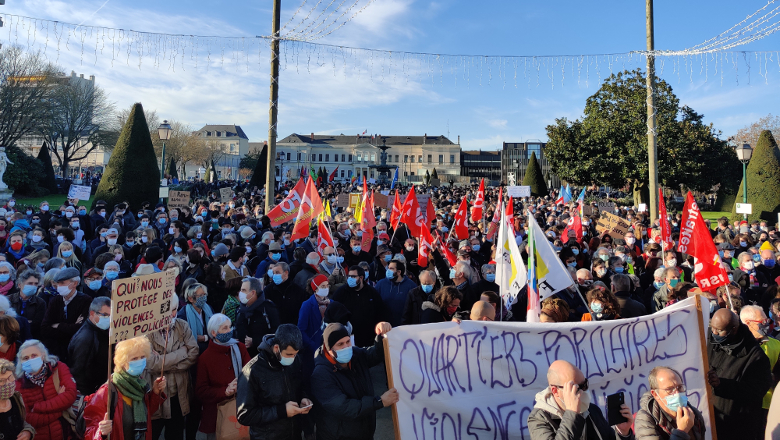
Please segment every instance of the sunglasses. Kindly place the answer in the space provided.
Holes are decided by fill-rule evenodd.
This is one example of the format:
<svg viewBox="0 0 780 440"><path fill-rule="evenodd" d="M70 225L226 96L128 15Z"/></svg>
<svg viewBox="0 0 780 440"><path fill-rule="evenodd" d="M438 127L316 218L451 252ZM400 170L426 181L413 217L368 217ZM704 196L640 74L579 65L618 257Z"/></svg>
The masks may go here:
<svg viewBox="0 0 780 440"><path fill-rule="evenodd" d="M583 391L587 391L589 386L589 383L587 377L581 384L577 384L579 390ZM565 387L558 385L552 385L552 384L549 386L558 388L562 389Z"/></svg>

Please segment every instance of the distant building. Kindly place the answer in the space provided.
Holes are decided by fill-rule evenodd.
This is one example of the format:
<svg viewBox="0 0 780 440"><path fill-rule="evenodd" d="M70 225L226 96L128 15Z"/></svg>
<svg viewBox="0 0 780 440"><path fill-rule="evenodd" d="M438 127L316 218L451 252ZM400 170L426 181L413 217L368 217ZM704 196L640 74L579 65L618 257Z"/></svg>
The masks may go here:
<svg viewBox="0 0 780 440"><path fill-rule="evenodd" d="M199 136L203 138L208 142L213 142L220 145L224 154L215 166L218 178L223 179L240 179L239 172L239 164L241 159L250 151L249 144L249 139L240 126L234 125L212 125L208 124L195 132ZM202 173L206 171L200 167L190 172L188 166L187 177L203 177Z"/></svg>
<svg viewBox="0 0 780 440"><path fill-rule="evenodd" d="M527 141L529 142L512 143L504 142L501 153L501 180L508 185L512 185L514 179L514 185L521 185L532 153L536 153L536 156L541 166L542 172L549 187L555 188L560 186L560 179L552 173L551 168L543 152L546 143L539 141Z"/></svg>
<svg viewBox="0 0 780 440"><path fill-rule="evenodd" d="M486 185L497 186L501 183L501 151L490 151L474 150L472 151L462 151L461 156L461 175L470 177L472 183L479 182L483 177L486 181Z"/></svg>
<svg viewBox="0 0 780 440"><path fill-rule="evenodd" d="M380 162L379 155L381 151L377 146L383 143L391 147L387 152L388 156L387 164L399 167L399 181L406 183L421 183L427 172L431 174L435 168L442 182L468 183L468 177L461 177L461 149L459 144L454 143L444 136L392 136L372 135L368 136L328 135L312 135L292 134L277 142L278 163L280 164L285 180L297 177L302 167L318 169L322 166L329 174L338 167L336 180L343 181L349 180L354 176L364 176L369 179L378 178L376 171L368 166Z"/></svg>

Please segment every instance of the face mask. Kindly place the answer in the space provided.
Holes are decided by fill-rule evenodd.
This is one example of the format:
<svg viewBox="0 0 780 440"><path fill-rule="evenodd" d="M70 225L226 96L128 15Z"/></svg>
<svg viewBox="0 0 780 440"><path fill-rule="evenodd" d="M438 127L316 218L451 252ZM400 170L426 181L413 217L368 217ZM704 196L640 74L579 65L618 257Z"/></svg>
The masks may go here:
<svg viewBox="0 0 780 440"><path fill-rule="evenodd" d="M456 269L451 267L449 275L450 279L454 279L456 276Z"/></svg>
<svg viewBox="0 0 780 440"><path fill-rule="evenodd" d="M773 259L769 259L763 261L764 266L771 268L775 266L776 262L777 261Z"/></svg>
<svg viewBox="0 0 780 440"><path fill-rule="evenodd" d="M755 267L755 265L753 261L746 261L748 262L744 262L742 265L743 268L749 271L753 270Z"/></svg>
<svg viewBox="0 0 780 440"><path fill-rule="evenodd" d="M740 246L744 248L745 247L747 247L747 242L743 241L740 241Z"/></svg>
<svg viewBox="0 0 780 440"><path fill-rule="evenodd" d="M106 330L109 328L110 324L110 317L101 316L99 319L98 323L95 324L98 328L102 330Z"/></svg>
<svg viewBox="0 0 780 440"><path fill-rule="evenodd" d="M43 359L40 357L36 357L23 362L22 365L22 369L25 373L30 374L34 374L40 371L40 370L43 365Z"/></svg>
<svg viewBox="0 0 780 440"><path fill-rule="evenodd" d="M277 285L281 284L283 281L282 275L280 274L273 274L272 278L273 282Z"/></svg>
<svg viewBox="0 0 780 440"><path fill-rule="evenodd" d="M408 252L413 252L415 248L413 247L415 246L407 246L405 247Z"/></svg>
<svg viewBox="0 0 780 440"><path fill-rule="evenodd" d="M49 210L49 206L47 205L45 205L41 207L41 209L44 213L45 212ZM103 214L104 216L104 213Z"/></svg>
<svg viewBox="0 0 780 440"><path fill-rule="evenodd" d="M43 238L42 236L37 235L33 235L32 238L32 242L37 243L41 242Z"/></svg>
<svg viewBox="0 0 780 440"><path fill-rule="evenodd" d="M29 216L32 215L33 212L28 210L27 212L26 210L26 214Z"/></svg>
<svg viewBox="0 0 780 440"><path fill-rule="evenodd" d="M99 290L102 286L102 280L93 280L88 283L88 287L92 290L95 291Z"/></svg>
<svg viewBox="0 0 780 440"><path fill-rule="evenodd" d="M107 242L109 246L112 246L116 244L117 243L117 239L107 239Z"/></svg>
<svg viewBox="0 0 780 440"><path fill-rule="evenodd" d="M231 330L225 333L217 334L216 333L215 339L221 343L225 343L229 342L233 335L233 330Z"/></svg>
<svg viewBox="0 0 780 440"><path fill-rule="evenodd" d="M239 300L242 304L246 304L248 302L248 298L247 294L243 292L239 292Z"/></svg>
<svg viewBox="0 0 780 440"><path fill-rule="evenodd" d="M66 218L71 218L73 216L73 212L67 211L65 213Z"/></svg>
<svg viewBox="0 0 780 440"><path fill-rule="evenodd" d="M677 261L676 259L672 259L667 261L667 266L665 267L676 267L677 265Z"/></svg>
<svg viewBox="0 0 780 440"><path fill-rule="evenodd" d="M0 282L4 283L10 280L10 274L0 274Z"/></svg>
<svg viewBox="0 0 780 440"><path fill-rule="evenodd" d="M2 399L6 400L12 398L15 393L15 382L13 381L9 381L9 382L0 387L0 399Z"/></svg>
<svg viewBox="0 0 780 440"><path fill-rule="evenodd" d="M336 255L329 255L327 258L327 262L330 264L335 264L337 263L337 259Z"/></svg>
<svg viewBox="0 0 780 440"><path fill-rule="evenodd" d="M357 286L357 279L350 277L347 279L347 283L349 287L353 288Z"/></svg>
<svg viewBox="0 0 780 440"><path fill-rule="evenodd" d="M580 252L579 249L575 248L572 248L572 252L575 256L579 255Z"/></svg>
<svg viewBox="0 0 780 440"><path fill-rule="evenodd" d="M57 286L57 292L62 296L67 296L71 291L70 287L68 286Z"/></svg>
<svg viewBox="0 0 780 440"><path fill-rule="evenodd" d="M71 227L75 230L79 230L80 228L80 224L79 222L75 222L71 224Z"/></svg>
<svg viewBox="0 0 780 440"><path fill-rule="evenodd" d="M142 243L147 243L148 241L148 237L144 236L141 237Z"/></svg>
<svg viewBox="0 0 780 440"><path fill-rule="evenodd" d="M146 367L146 358L145 358L134 361L130 361L128 366L127 373L131 375L136 377L142 374Z"/></svg>
<svg viewBox="0 0 780 440"><path fill-rule="evenodd" d="M271 278L272 278L274 274L273 275L273 270L271 269L270 268L267 272L268 277Z"/></svg>
<svg viewBox="0 0 780 440"><path fill-rule="evenodd" d="M733 276L733 274L731 273L729 273L728 276L729 281L732 282L734 281Z"/></svg>
<svg viewBox="0 0 780 440"><path fill-rule="evenodd" d="M206 305L207 297L205 294L204 296L203 296L196 298L195 306L201 309Z"/></svg>
<svg viewBox="0 0 780 440"><path fill-rule="evenodd" d="M345 348L341 350L337 350L336 352L336 356L335 360L339 363L349 363L352 357L353 352L352 351L352 347L351 346Z"/></svg>
<svg viewBox="0 0 780 440"><path fill-rule="evenodd" d="M327 297L329 293L329 289L327 288L320 288L315 292L319 297L323 298Z"/></svg>
<svg viewBox="0 0 780 440"><path fill-rule="evenodd" d="M600 303L592 302L590 306L591 306L591 310L595 313L602 313L603 311L603 305Z"/></svg>
<svg viewBox="0 0 780 440"><path fill-rule="evenodd" d="M602 276L606 275L606 269L598 269L597 268L596 273L598 277L604 277Z"/></svg>
<svg viewBox="0 0 780 440"><path fill-rule="evenodd" d="M387 269L386 272L386 277L387 279L391 279L395 278L395 273L393 270L389 269Z"/></svg>
<svg viewBox="0 0 780 440"><path fill-rule="evenodd" d="M622 266L618 266L614 268L614 269L616 273L622 273L624 272L624 268Z"/></svg>
<svg viewBox="0 0 780 440"><path fill-rule="evenodd" d="M489 273L485 275L485 279L489 282L495 282L496 274L494 273Z"/></svg>
<svg viewBox="0 0 780 440"><path fill-rule="evenodd" d="M428 285L422 284L424 285L421 285L423 292L427 293L431 293L433 289L434 286L432 285Z"/></svg>
<svg viewBox="0 0 780 440"><path fill-rule="evenodd" d="M441 229L441 231L446 233L447 232L449 231L448 227L444 226Z"/></svg>
<svg viewBox="0 0 780 440"><path fill-rule="evenodd" d="M478 252L480 250L481 246L477 244L478 245L472 245L472 247L473 251Z"/></svg>
<svg viewBox="0 0 780 440"><path fill-rule="evenodd" d="M665 283L661 282L655 281L657 282L653 282L653 284L656 289L660 289L664 284Z"/></svg>
<svg viewBox="0 0 780 440"><path fill-rule="evenodd" d="M158 219L159 223L163 225L166 224L167 220L168 219L162 218Z"/></svg>
<svg viewBox="0 0 780 440"><path fill-rule="evenodd" d="M687 395L683 393L678 393L671 395L666 396L665 401L667 408L672 411L676 412L678 408L686 407L688 402Z"/></svg>
<svg viewBox="0 0 780 440"><path fill-rule="evenodd" d="M142 220L141 225L143 228L147 228L149 226L149 222L147 221L143 221Z"/></svg>
<svg viewBox="0 0 780 440"><path fill-rule="evenodd" d="M272 253L271 258L273 259L271 260L278 261L281 257L281 253Z"/></svg>
<svg viewBox="0 0 780 440"><path fill-rule="evenodd" d="M182 252L182 248L178 246L174 246L174 252L176 253L180 253Z"/></svg>
<svg viewBox="0 0 780 440"><path fill-rule="evenodd" d="M377 245L380 246L378 245L382 245L386 242L383 240L377 240Z"/></svg>
<svg viewBox="0 0 780 440"><path fill-rule="evenodd" d="M32 285L26 285L22 287L22 292L26 297L30 297L36 294L37 290L37 287Z"/></svg>
<svg viewBox="0 0 780 440"><path fill-rule="evenodd" d="M338 256L337 258L337 262L340 264L344 262L344 257L342 256Z"/></svg>
<svg viewBox="0 0 780 440"><path fill-rule="evenodd" d="M724 336L712 334L712 339L715 344L722 344L727 340L729 336L728 335Z"/></svg>
<svg viewBox="0 0 780 440"><path fill-rule="evenodd" d="M57 241L60 243L64 242L64 236L60 235L58 236L57 237Z"/></svg>
<svg viewBox="0 0 780 440"><path fill-rule="evenodd" d="M632 246L634 245L636 241L635 238L632 238L630 237L625 239L626 243L630 246Z"/></svg>
<svg viewBox="0 0 780 440"><path fill-rule="evenodd" d="M358 253L360 253L362 248L361 246L353 246L352 248L353 252Z"/></svg>
<svg viewBox="0 0 780 440"><path fill-rule="evenodd" d="M66 258L68 258L73 255L73 251L68 250L66 251L62 251L62 256Z"/></svg>
<svg viewBox="0 0 780 440"><path fill-rule="evenodd" d="M771 323L762 324L758 324L758 331L761 336L766 336L770 333L771 329Z"/></svg>
<svg viewBox="0 0 780 440"><path fill-rule="evenodd" d="M171 227L170 229L169 227L169 234L173 235L175 232L175 228Z"/></svg>
<svg viewBox="0 0 780 440"><path fill-rule="evenodd" d="M87 211L85 210L79 210L79 215L86 215Z"/></svg>
<svg viewBox="0 0 780 440"><path fill-rule="evenodd" d="M105 273L105 277L109 280L113 280L117 278L118 276L118 272L112 271L106 271Z"/></svg>
<svg viewBox="0 0 780 440"><path fill-rule="evenodd" d="M196 238L199 239L203 238L202 237L202 232L201 234L200 232L196 234Z"/></svg>
<svg viewBox="0 0 780 440"><path fill-rule="evenodd" d="M599 258L605 262L607 262L609 259L609 255L607 254L599 254Z"/></svg>

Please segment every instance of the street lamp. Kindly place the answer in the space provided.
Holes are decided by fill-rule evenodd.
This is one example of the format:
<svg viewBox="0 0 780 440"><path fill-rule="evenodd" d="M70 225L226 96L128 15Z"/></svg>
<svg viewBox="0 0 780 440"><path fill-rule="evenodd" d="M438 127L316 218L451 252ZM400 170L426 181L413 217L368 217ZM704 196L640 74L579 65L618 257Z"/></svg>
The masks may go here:
<svg viewBox="0 0 780 440"><path fill-rule="evenodd" d="M167 120L164 120L162 124L158 128L158 134L160 139L163 143L162 147L161 166L161 171L164 179L165 173L165 141L170 139L170 137L172 130L170 125Z"/></svg>
<svg viewBox="0 0 780 440"><path fill-rule="evenodd" d="M739 160L743 166L743 203L747 204L747 188L746 171L746 167L751 158L753 150L749 144L745 143L743 145L736 148L736 153ZM745 221L749 215L743 213Z"/></svg>

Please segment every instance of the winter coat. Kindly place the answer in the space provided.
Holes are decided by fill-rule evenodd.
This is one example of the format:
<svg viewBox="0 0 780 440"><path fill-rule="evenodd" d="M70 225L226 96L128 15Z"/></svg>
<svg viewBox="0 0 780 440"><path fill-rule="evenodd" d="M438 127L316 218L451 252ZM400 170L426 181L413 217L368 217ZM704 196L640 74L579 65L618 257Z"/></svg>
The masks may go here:
<svg viewBox="0 0 780 440"><path fill-rule="evenodd" d="M629 292L625 291L623 292L616 292L615 295L620 306L620 316L623 318L633 318L643 316L647 314L643 304L631 298Z"/></svg>
<svg viewBox="0 0 780 440"><path fill-rule="evenodd" d="M350 311L351 315L350 321L352 325L356 345L362 347L370 346L372 344L375 334L374 330L377 323L381 322L381 318L384 312L381 298L374 288L364 283L363 288L358 290L345 285L332 296L332 299L341 303Z"/></svg>
<svg viewBox="0 0 780 440"><path fill-rule="evenodd" d="M98 425L105 417L108 402L109 390L109 385L106 383L100 387L86 406L83 415L86 427L84 440L105 440L101 435ZM110 436L110 440L135 440L133 439L125 439L123 426L122 422L124 413L123 395L117 389L111 402L114 407L111 419L113 423L112 430ZM151 415L155 413L165 399L164 392L159 395L152 393L150 386L145 395L144 403L147 409L147 428L144 439L147 440L152 440L152 430Z"/></svg>
<svg viewBox="0 0 780 440"><path fill-rule="evenodd" d="M33 339L41 339L41 327L47 308L46 301L36 295L29 297L26 302L22 300L18 292L9 297L11 305L16 311L18 315L24 317L29 321Z"/></svg>
<svg viewBox="0 0 780 440"><path fill-rule="evenodd" d="M165 393L167 398L152 416L152 420L171 418L170 402L172 398L178 398L182 415L186 415L190 413L191 387L189 370L197 361L199 351L198 344L186 320L177 319L173 320L166 351L166 334L162 330L146 334L151 344L151 354L147 359L147 363L143 378L150 384L160 376L163 363L162 353L166 353L164 363L167 382Z"/></svg>
<svg viewBox="0 0 780 440"><path fill-rule="evenodd" d="M607 422L598 406L591 403L588 409L588 418L584 417L580 414L570 410L563 411L556 403L548 387L536 394L534 408L528 416L527 423L531 440L603 440L612 439L621 440L634 439L633 431L627 436L620 436Z"/></svg>
<svg viewBox="0 0 780 440"><path fill-rule="evenodd" d="M31 432L31 440L35 438L36 434L35 428L27 421L26 416L26 412L23 400L21 393L17 390L10 399L12 402L12 409L14 404L19 412L19 417L22 424L22 428L20 433L26 431Z"/></svg>
<svg viewBox="0 0 780 440"><path fill-rule="evenodd" d="M669 285L664 284L661 288L657 290L653 296L652 301L652 312L654 313L665 308L669 298Z"/></svg>
<svg viewBox="0 0 780 440"><path fill-rule="evenodd" d="M726 439L747 439L760 438L763 434L763 426L759 429L762 404L764 396L771 386L772 382L769 360L748 328L741 323L734 341L730 344L713 344L711 331L708 337L707 346L710 369L715 371L720 381L719 386L714 388L714 398L713 403L718 437Z"/></svg>
<svg viewBox="0 0 780 440"><path fill-rule="evenodd" d="M385 309L385 320L395 327L400 326L402 322L404 308L408 294L412 290L418 285L404 275L399 282L384 278L379 280L375 287L381 297L383 305Z"/></svg>
<svg viewBox="0 0 780 440"><path fill-rule="evenodd" d="M258 347L265 335L274 333L280 324L278 310L276 306L273 302L269 301L262 295L253 303L249 306L242 304L239 309L235 324L235 338L241 342L244 342L247 336L252 338L252 345L246 347L250 355L253 356L257 354Z"/></svg>
<svg viewBox="0 0 780 440"><path fill-rule="evenodd" d="M76 383L80 395L89 395L94 393L108 380L108 363L109 331L99 329L91 320L86 320L74 336L68 347L69 358L71 359L71 371Z"/></svg>
<svg viewBox="0 0 780 440"><path fill-rule="evenodd" d="M298 317L301 306L308 297L307 293L301 288L293 283L292 279L289 278L278 285L272 282L263 291L264 296L278 307L279 313L280 323L284 324L287 323L297 325Z"/></svg>
<svg viewBox="0 0 780 440"><path fill-rule="evenodd" d="M198 401L202 403L203 407L200 419L199 431L208 434L214 433L216 429L217 413L217 406L231 397L225 395L226 388L236 377L232 365L231 350L229 346L218 345L211 340L208 347L198 359L195 392ZM241 354L241 364L242 368L251 359L243 342L237 342L238 347Z"/></svg>
<svg viewBox="0 0 780 440"><path fill-rule="evenodd" d="M649 391L642 396L639 405L639 409L635 416L634 427L636 437L643 440L704 440L704 436L706 429L703 417L699 410L689 404L687 406L694 414L695 418L694 427L687 433L676 428L675 419L663 411ZM664 426L661 426L660 422L662 417Z"/></svg>
<svg viewBox="0 0 780 440"><path fill-rule="evenodd" d="M258 355L245 365L239 377L236 397L237 417L239 423L250 428L250 440L300 440L304 425L309 434L313 428L308 421L309 415L298 415L291 418L287 417L285 404L291 401L299 403L306 397L302 385L303 377L300 358L296 357L292 365L283 368L273 350L274 335L266 335L261 343Z"/></svg>
<svg viewBox="0 0 780 440"><path fill-rule="evenodd" d="M385 361L382 336L376 336L374 346L366 349L353 346L353 356L347 367L332 363L325 355L322 347L318 350L315 361L315 368L311 379L316 423L318 440L359 440L372 439L376 428L376 411L383 408L382 400L374 395L373 383L369 369Z"/></svg>
<svg viewBox="0 0 780 440"><path fill-rule="evenodd" d="M346 284L347 273L343 267L337 263L334 267L332 271L326 267L324 262L319 264L318 268L320 272L328 277L329 284L330 288L330 294L331 296L343 286Z"/></svg>
<svg viewBox="0 0 780 440"><path fill-rule="evenodd" d="M428 294L423 291L421 286L418 286L408 292L405 304L401 324L406 325L421 324L422 304L427 300ZM436 291L435 286L432 291Z"/></svg>
<svg viewBox="0 0 780 440"><path fill-rule="evenodd" d="M58 295L49 302L46 314L41 326L41 333L47 348L63 362L68 362L68 344L77 331L81 328L83 322L87 320L89 315L89 309L92 299L88 296L80 292L76 293L67 306L67 319L66 316L66 307L62 296ZM59 324L56 328L52 325Z"/></svg>
<svg viewBox="0 0 780 440"><path fill-rule="evenodd" d="M308 264L304 264L299 272L295 275L293 279L293 283L305 291L310 279L320 273L315 268Z"/></svg>
<svg viewBox="0 0 780 440"><path fill-rule="evenodd" d="M428 296L428 300L422 303L421 310L421 324L447 322L452 320L452 315L448 315L446 310L442 310L441 306L435 303L433 294Z"/></svg>
<svg viewBox="0 0 780 440"><path fill-rule="evenodd" d="M24 375L16 380L16 387L22 396L27 414L26 419L36 430L36 440L59 440L64 438L63 426L60 420L63 411L72 405L76 399L77 393L76 385L67 366L61 362L53 361L48 364L49 368L49 374L42 388L34 384ZM59 385L65 387L65 392L59 394L54 382L54 371L59 375Z"/></svg>

